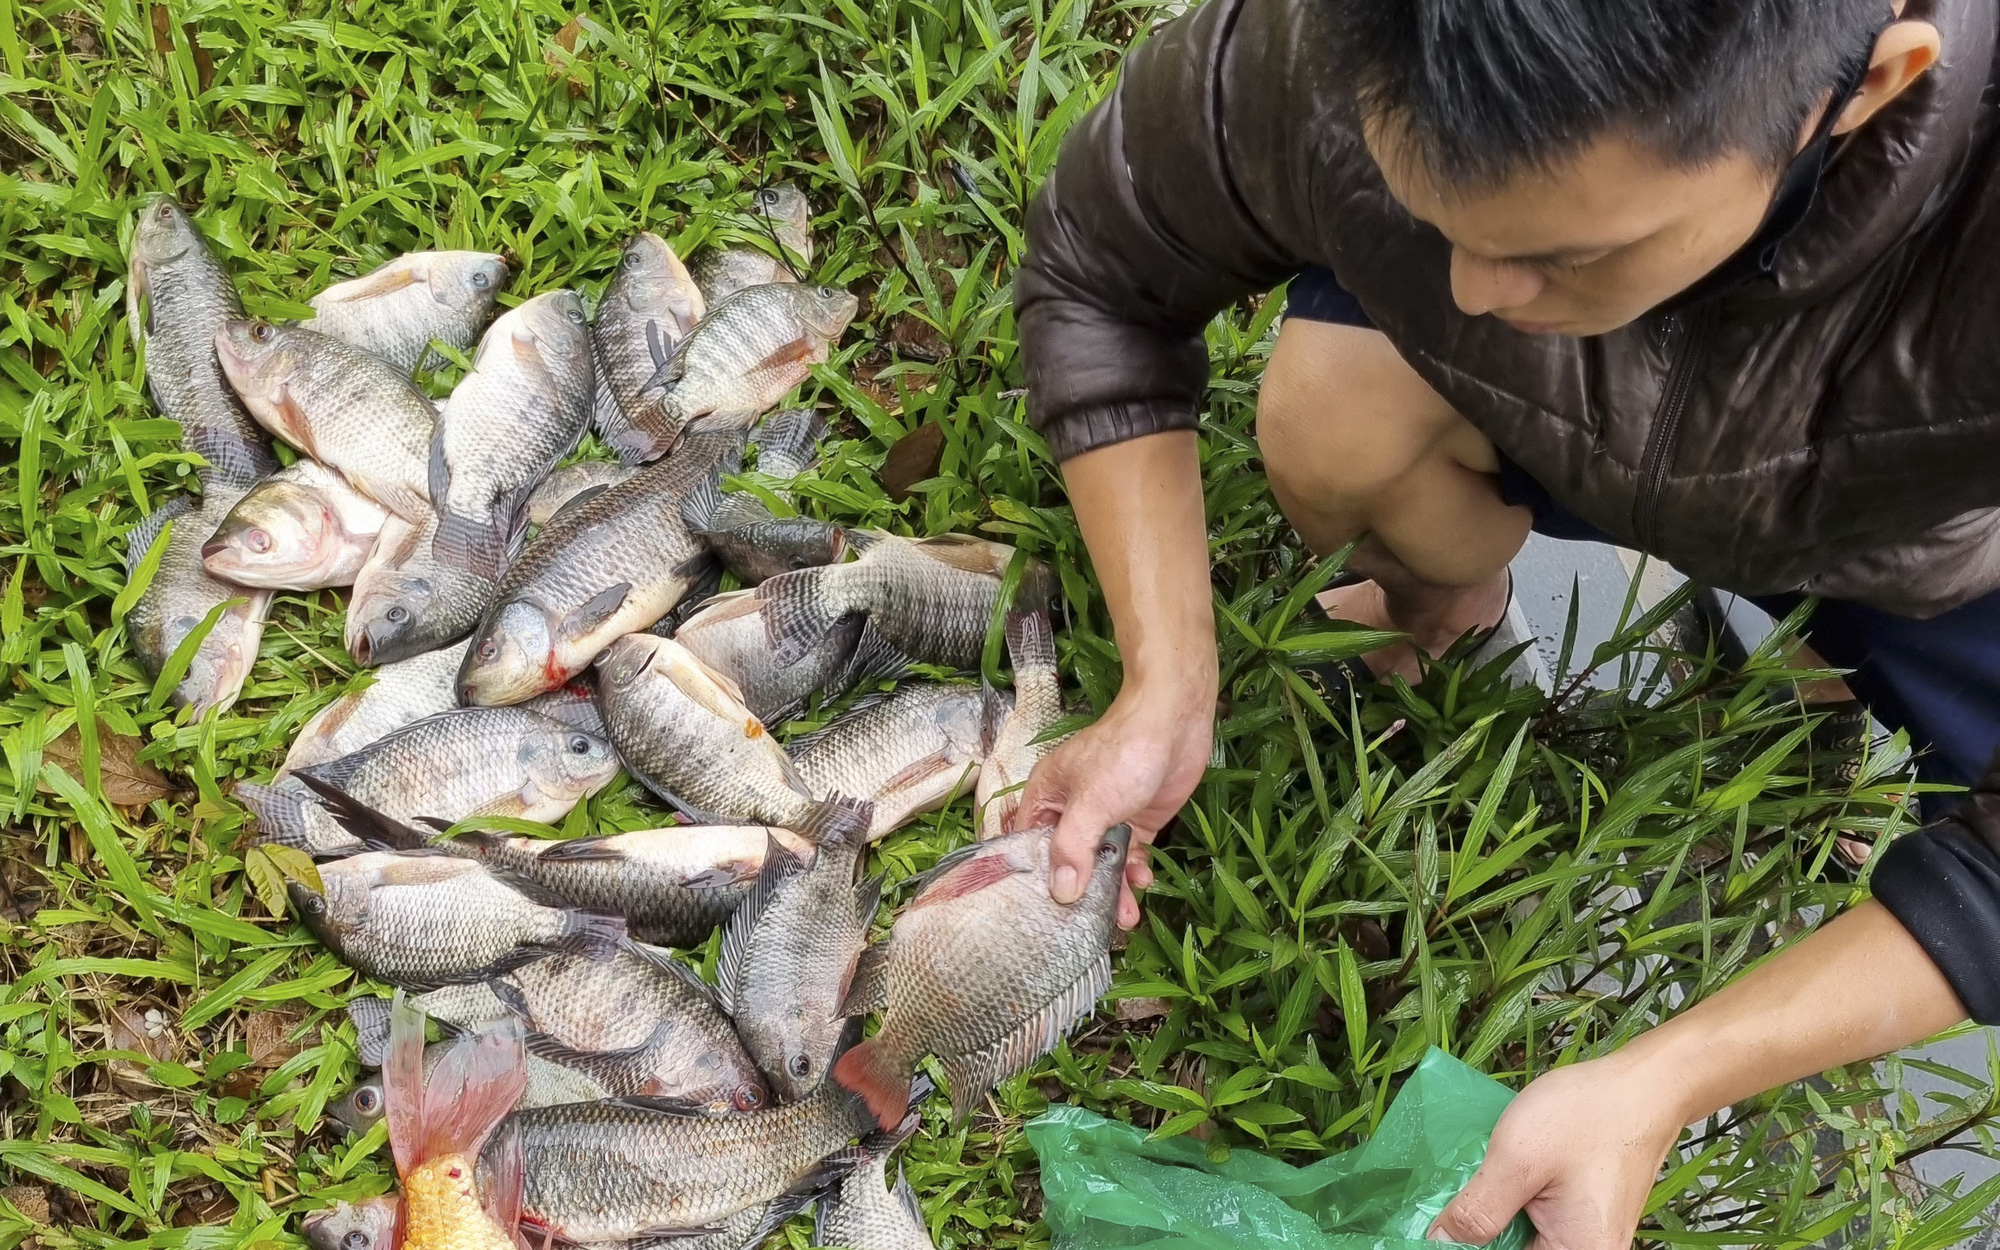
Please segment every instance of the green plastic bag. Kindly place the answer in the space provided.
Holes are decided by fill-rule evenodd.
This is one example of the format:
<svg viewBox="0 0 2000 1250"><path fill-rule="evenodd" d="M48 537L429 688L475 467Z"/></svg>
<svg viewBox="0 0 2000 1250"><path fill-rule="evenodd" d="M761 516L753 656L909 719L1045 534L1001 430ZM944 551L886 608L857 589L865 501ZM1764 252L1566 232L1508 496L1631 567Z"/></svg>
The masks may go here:
<svg viewBox="0 0 2000 1250"><path fill-rule="evenodd" d="M1424 1240L1429 1226L1475 1171L1511 1090L1433 1047L1399 1092L1372 1139L1359 1147L1301 1169L1248 1150L1234 1150L1220 1163L1211 1162L1202 1144L1183 1137L1150 1142L1145 1131L1075 1107L1057 1107L1025 1128L1040 1161L1045 1213L1056 1250L1144 1247L1155 1250L1435 1250L1442 1244ZM1491 1245L1497 1250L1522 1250L1533 1232L1523 1216Z"/></svg>

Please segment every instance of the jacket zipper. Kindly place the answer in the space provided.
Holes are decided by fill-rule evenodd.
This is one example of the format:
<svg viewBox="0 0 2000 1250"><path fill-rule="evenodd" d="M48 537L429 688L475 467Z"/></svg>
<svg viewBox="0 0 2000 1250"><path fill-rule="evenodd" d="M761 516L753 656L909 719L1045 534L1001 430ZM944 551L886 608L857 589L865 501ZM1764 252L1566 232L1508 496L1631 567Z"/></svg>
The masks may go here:
<svg viewBox="0 0 2000 1250"><path fill-rule="evenodd" d="M1684 317L1673 314L1665 324L1668 342L1677 337L1681 340L1672 355L1667 384L1650 429L1641 467L1640 482L1633 509L1634 530L1643 550L1648 553L1658 552L1658 512L1665 481L1673 463L1683 419L1714 323L1714 315L1710 308L1699 308Z"/></svg>

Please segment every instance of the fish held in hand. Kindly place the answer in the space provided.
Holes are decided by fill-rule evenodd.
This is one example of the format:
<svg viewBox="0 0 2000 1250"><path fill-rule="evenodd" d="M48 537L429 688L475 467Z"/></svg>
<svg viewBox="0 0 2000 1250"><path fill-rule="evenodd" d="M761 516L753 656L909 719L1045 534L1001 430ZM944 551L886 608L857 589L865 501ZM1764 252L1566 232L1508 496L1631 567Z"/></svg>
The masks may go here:
<svg viewBox="0 0 2000 1250"><path fill-rule="evenodd" d="M823 729L791 741L787 749L800 774L817 795L841 794L870 801L874 810L868 837L877 840L920 814L939 809L983 778L985 699L979 686L909 681L890 694L859 701Z"/></svg>
<svg viewBox="0 0 2000 1250"><path fill-rule="evenodd" d="M881 881L857 882L858 868L868 840L869 804L837 799L828 803L800 833L815 845L816 853L808 865L774 840L754 888L728 924L718 965L718 981L725 1005L748 1052L766 1074L781 1101L801 1101L823 1082L847 1028L844 1003L879 901Z"/></svg>
<svg viewBox="0 0 2000 1250"><path fill-rule="evenodd" d="M180 425L184 444L201 455L210 467L198 474L205 485L249 486L279 468L266 435L241 404L222 372L215 353L215 337L225 323L243 315L233 282L190 219L171 197L163 195L151 199L138 215L132 236L126 303L132 340L144 350L147 386L162 414Z"/></svg>
<svg viewBox="0 0 2000 1250"><path fill-rule="evenodd" d="M787 830L763 825L686 825L560 841L486 833L461 833L447 844L454 853L470 854L490 866L528 879L571 905L623 915L634 938L675 947L697 945L728 920L754 886L772 844L809 864L815 851L811 843Z"/></svg>
<svg viewBox="0 0 2000 1250"><path fill-rule="evenodd" d="M353 489L336 473L310 460L301 460L256 484L228 513L202 549L203 564L212 575L239 585L270 589L310 590L351 585L371 553L388 512L368 497Z"/></svg>
<svg viewBox="0 0 2000 1250"><path fill-rule="evenodd" d="M226 322L214 335L214 351L229 382L253 416L276 436L341 474L354 488L412 524L422 523L429 516L428 463L436 413L430 401L398 367L369 352L307 329L239 319Z"/></svg>
<svg viewBox="0 0 2000 1250"><path fill-rule="evenodd" d="M801 830L821 806L783 749L743 703L732 682L711 671L676 641L633 633L606 649L597 664L600 706L613 743L632 774L691 819L707 823L760 822Z"/></svg>
<svg viewBox="0 0 2000 1250"><path fill-rule="evenodd" d="M598 365L593 424L601 438L614 448L629 444L630 416L645 407L641 394L647 382L706 313L704 296L670 246L651 232L641 232L624 246L618 266L599 303L591 332Z"/></svg>
<svg viewBox="0 0 2000 1250"><path fill-rule="evenodd" d="M716 595L674 631L673 637L710 668L734 682L751 712L768 725L791 719L815 694L834 699L869 677L893 675L904 667L902 657L882 650L864 614L854 613L837 620L832 628L795 659L781 663L764 615L764 607L750 590Z"/></svg>
<svg viewBox="0 0 2000 1250"><path fill-rule="evenodd" d="M565 289L537 296L500 316L483 336L471 371L458 383L438 420L429 449L429 497L440 519L434 543L438 558L497 580L509 541L525 518L527 498L589 427L595 374L586 314L580 297Z"/></svg>
<svg viewBox="0 0 2000 1250"><path fill-rule="evenodd" d="M963 669L977 668L1014 548L959 534L913 540L875 531L849 531L849 546L861 554L853 562L791 572L765 581L755 589L779 664L789 663L804 654L849 613L865 614L884 651L907 663L928 663ZM1043 563L1030 559L1018 584L1016 602L1025 608L1046 605L1052 588L1052 575Z"/></svg>
<svg viewBox="0 0 2000 1250"><path fill-rule="evenodd" d="M337 956L367 976L415 989L483 980L563 950L608 960L625 934L622 918L539 903L472 860L428 853L367 851L321 865L321 890L292 881L287 888L301 920ZM373 827L390 826L406 838L423 836L373 812L329 786L320 785L319 792L365 841Z"/></svg>
<svg viewBox="0 0 2000 1250"><path fill-rule="evenodd" d="M750 286L799 281L793 262L802 267L810 264L814 251L810 227L810 205L803 193L792 183L784 182L758 190L753 199L753 211L765 220L785 256L773 256L769 251L747 247L735 247L709 252L696 265L696 281L711 305Z"/></svg>
<svg viewBox="0 0 2000 1250"><path fill-rule="evenodd" d="M855 1013L880 1006L885 1012L880 1032L839 1058L833 1079L862 1095L882 1126L898 1124L907 1112L910 1080L924 1054L942 1061L950 1085L954 1117L962 1117L990 1090L1054 1048L1077 1020L1088 1014L1111 982L1109 946L1130 837L1129 825L1108 830L1098 848L1085 894L1074 904L1058 904L1049 895L1049 858L1054 829L1027 830L963 848L940 861L921 893L901 911L888 938L867 952L847 1005Z"/></svg>
<svg viewBox="0 0 2000 1250"><path fill-rule="evenodd" d="M290 771L339 759L377 742L394 731L430 715L456 708L455 677L465 644L460 643L381 666L368 684L339 696L303 725L295 736L280 771Z"/></svg>
<svg viewBox="0 0 2000 1250"><path fill-rule="evenodd" d="M618 449L622 458L650 459L669 450L684 428L696 424L745 428L809 376L812 365L826 361L831 343L839 338L858 310L858 299L832 287L772 284L742 290L716 305L647 382L642 411L632 415L629 439Z"/></svg>
<svg viewBox="0 0 2000 1250"><path fill-rule="evenodd" d="M1064 708L1052 626L1046 611L1010 612L1006 637L1014 673L1014 697L1010 706L996 701L989 708L999 715L989 717L989 746L975 788L975 829L977 838L986 839L1010 832L1028 776L1039 761L1060 745L1064 738L1043 740L1043 736L1064 717Z"/></svg>
<svg viewBox="0 0 2000 1250"><path fill-rule="evenodd" d="M309 301L316 315L300 324L378 355L406 372L436 365L441 358L427 350L434 339L461 351L470 347L491 316L496 296L509 277L509 268L500 255L471 251L429 251L404 254L361 276L329 286Z"/></svg>
<svg viewBox="0 0 2000 1250"><path fill-rule="evenodd" d="M133 576L162 530L172 526L153 578L127 615L125 626L147 674L157 678L179 647L220 607L214 625L198 644L171 696L173 705L192 708L196 716L233 706L256 661L271 594L266 590L246 588L218 580L206 571L201 552L219 519L241 498L243 488L216 483L199 505L183 495L168 502L127 533L127 575Z"/></svg>
<svg viewBox="0 0 2000 1250"><path fill-rule="evenodd" d="M475 1175L483 1146L519 1099L527 1081L521 1030L506 1024L458 1039L427 1074L425 1069L424 1016L399 993L392 1008L390 1051L383 1068L384 1104L393 1156L403 1192L400 1250L517 1250L514 1240L521 1184L519 1157L509 1149L498 1153L485 1176Z"/></svg>
<svg viewBox="0 0 2000 1250"><path fill-rule="evenodd" d="M684 514L701 496L713 497L715 479L739 462L741 436L727 433L694 438L674 456L648 467L628 480L561 510L527 545L502 579L494 603L479 625L461 675L461 699L470 704L515 704L561 685L579 673L618 638L651 625L674 607L710 566L713 559L690 531Z"/></svg>
<svg viewBox="0 0 2000 1250"><path fill-rule="evenodd" d="M345 644L356 662L364 666L382 665L433 652L465 637L478 623L498 591L494 581L437 558L433 549L438 517L427 511L424 520L415 526L393 515L386 521L369 558L356 577L345 621Z"/></svg>
<svg viewBox="0 0 2000 1250"><path fill-rule="evenodd" d="M820 1199L812 1242L815 1247L843 1247L847 1250L935 1250L919 1203L899 1165L893 1189L887 1181L887 1165L893 1153L921 1125L920 1117L912 1112L897 1131L880 1144L860 1149L861 1162Z"/></svg>

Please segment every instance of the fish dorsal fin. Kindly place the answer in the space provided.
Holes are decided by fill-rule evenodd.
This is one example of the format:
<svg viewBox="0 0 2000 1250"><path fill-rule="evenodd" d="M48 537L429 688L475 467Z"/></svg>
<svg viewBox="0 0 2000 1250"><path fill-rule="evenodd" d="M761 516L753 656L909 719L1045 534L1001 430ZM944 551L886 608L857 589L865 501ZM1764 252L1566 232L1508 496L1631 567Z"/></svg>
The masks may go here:
<svg viewBox="0 0 2000 1250"><path fill-rule="evenodd" d="M189 496L181 495L173 498L134 525L127 533L125 567L128 577L134 573L156 540L168 524L194 511L194 502Z"/></svg>
<svg viewBox="0 0 2000 1250"><path fill-rule="evenodd" d="M842 1015L849 1017L863 1016L886 1008L892 957L891 939L884 939L865 947L858 958L842 1008Z"/></svg>
<svg viewBox="0 0 2000 1250"><path fill-rule="evenodd" d="M881 529L850 528L846 530L848 550L854 553L859 557L889 541L899 537Z"/></svg>
<svg viewBox="0 0 2000 1250"><path fill-rule="evenodd" d="M966 572L996 577L1002 577L1014 554L1014 548L962 534L947 534L914 541L913 546L924 555Z"/></svg>
<svg viewBox="0 0 2000 1250"><path fill-rule="evenodd" d="M883 705L902 691L871 691L856 698L833 720L821 728L790 739L787 748L795 759L804 759L823 748L831 732Z"/></svg>
<svg viewBox="0 0 2000 1250"><path fill-rule="evenodd" d="M880 874L863 882L858 889L855 898L856 915L864 931L871 925L879 908L886 879L885 875Z"/></svg>
<svg viewBox="0 0 2000 1250"><path fill-rule="evenodd" d="M775 838L768 836L765 860L756 880L731 917L725 929L717 965L718 989L721 1003L726 1013L733 1015L744 958L758 926L771 903L783 886L806 871L806 864Z"/></svg>
<svg viewBox="0 0 2000 1250"><path fill-rule="evenodd" d="M428 280L428 272L413 264L404 264L405 258L399 258L358 277L329 286L311 299L310 305L318 311L324 311L326 306L369 299L388 294Z"/></svg>
<svg viewBox="0 0 2000 1250"><path fill-rule="evenodd" d="M1111 958L1107 950L1091 963L1079 977L1021 1022L1011 1033L984 1048L963 1056L941 1057L951 1092L953 1121L961 1120L998 1083L1027 1069L1042 1056L1052 1051L1078 1020L1090 1013L1111 983Z"/></svg>
<svg viewBox="0 0 2000 1250"><path fill-rule="evenodd" d="M720 1006L715 988L707 983L694 969L674 958L668 950L633 940L628 940L621 945L624 951L641 960L645 965L661 975L671 978L697 994L705 1001Z"/></svg>

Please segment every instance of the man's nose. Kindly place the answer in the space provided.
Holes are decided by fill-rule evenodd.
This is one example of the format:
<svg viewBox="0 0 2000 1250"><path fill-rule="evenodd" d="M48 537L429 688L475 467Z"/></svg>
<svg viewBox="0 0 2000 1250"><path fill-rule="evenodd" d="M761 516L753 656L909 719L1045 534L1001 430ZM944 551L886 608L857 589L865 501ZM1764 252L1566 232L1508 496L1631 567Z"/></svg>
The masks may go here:
<svg viewBox="0 0 2000 1250"><path fill-rule="evenodd" d="M1454 246L1451 267L1451 283L1454 300L1462 311L1472 316L1524 307L1541 294L1546 285L1546 278L1530 266L1513 263L1490 261Z"/></svg>

